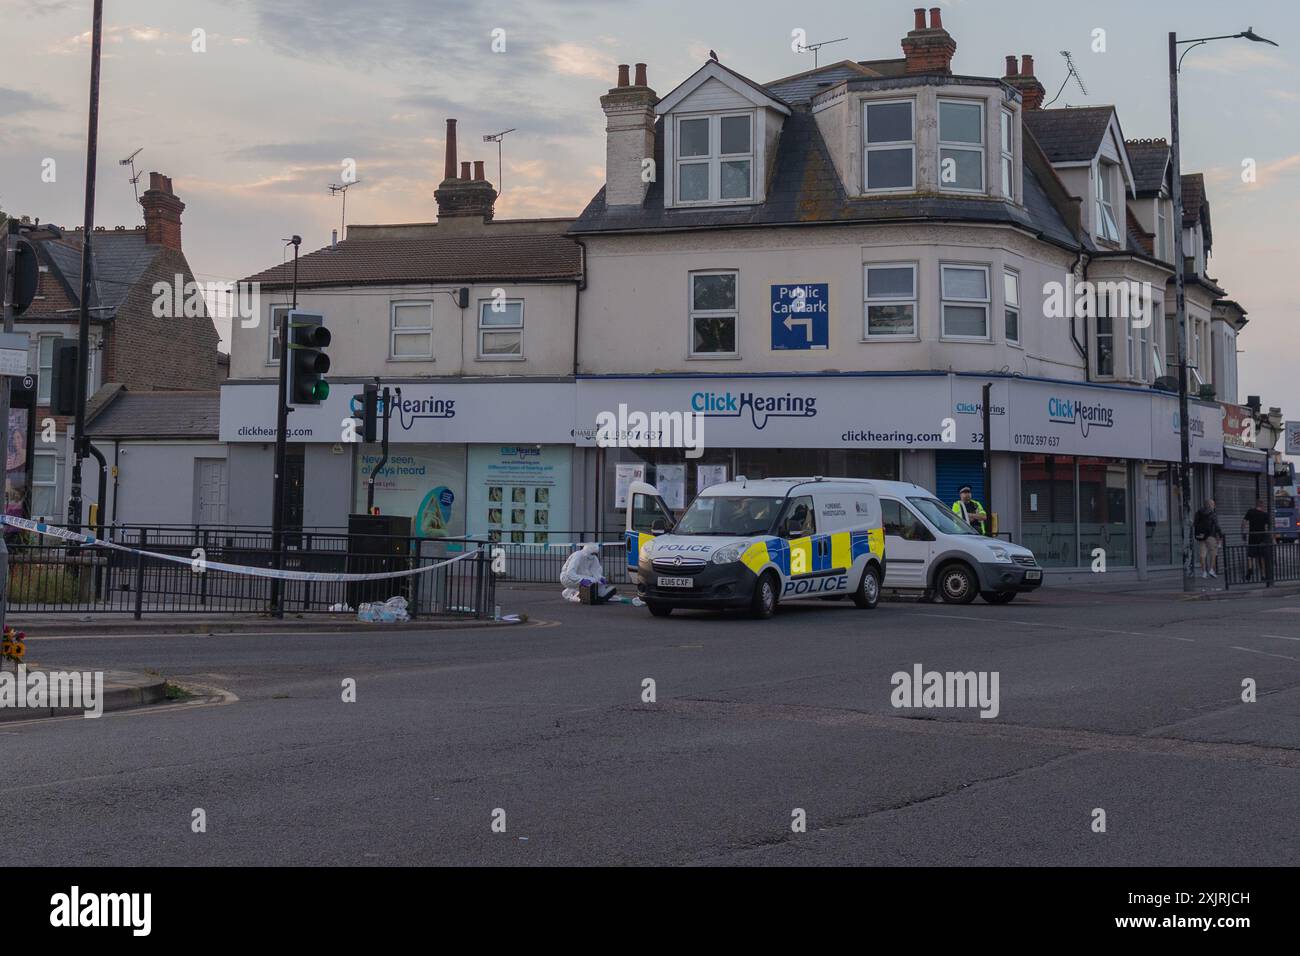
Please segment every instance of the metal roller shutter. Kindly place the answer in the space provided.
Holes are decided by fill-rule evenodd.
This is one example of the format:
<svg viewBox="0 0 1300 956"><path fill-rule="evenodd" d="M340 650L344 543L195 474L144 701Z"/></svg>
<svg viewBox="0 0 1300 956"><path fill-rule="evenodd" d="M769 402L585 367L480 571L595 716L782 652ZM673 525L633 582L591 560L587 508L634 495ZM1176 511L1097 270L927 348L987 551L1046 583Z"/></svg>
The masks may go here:
<svg viewBox="0 0 1300 956"><path fill-rule="evenodd" d="M982 453L978 451L951 450L936 452L936 496L949 507L958 499L959 489L967 484L972 488L972 497L981 502L986 502L984 486Z"/></svg>

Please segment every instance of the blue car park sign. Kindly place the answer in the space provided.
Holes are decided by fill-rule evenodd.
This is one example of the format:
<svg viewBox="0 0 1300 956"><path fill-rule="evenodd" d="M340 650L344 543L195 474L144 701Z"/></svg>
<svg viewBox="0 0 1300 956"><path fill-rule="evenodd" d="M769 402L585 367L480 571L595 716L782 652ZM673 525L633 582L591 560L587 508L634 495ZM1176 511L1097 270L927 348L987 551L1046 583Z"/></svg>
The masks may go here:
<svg viewBox="0 0 1300 956"><path fill-rule="evenodd" d="M771 346L773 350L828 349L829 327L828 283L814 284L787 284L771 286Z"/></svg>

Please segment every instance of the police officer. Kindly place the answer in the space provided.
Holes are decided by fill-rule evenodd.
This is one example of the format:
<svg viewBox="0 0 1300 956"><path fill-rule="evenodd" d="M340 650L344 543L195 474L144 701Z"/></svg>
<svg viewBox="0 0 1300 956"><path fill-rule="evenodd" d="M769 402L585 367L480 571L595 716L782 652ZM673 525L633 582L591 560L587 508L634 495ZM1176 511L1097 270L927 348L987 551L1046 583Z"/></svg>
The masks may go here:
<svg viewBox="0 0 1300 956"><path fill-rule="evenodd" d="M967 522L977 531L981 534L985 534L985 524L988 518L983 506L978 500L973 499L970 486L963 486L959 491L959 500L953 503L952 511L961 519Z"/></svg>

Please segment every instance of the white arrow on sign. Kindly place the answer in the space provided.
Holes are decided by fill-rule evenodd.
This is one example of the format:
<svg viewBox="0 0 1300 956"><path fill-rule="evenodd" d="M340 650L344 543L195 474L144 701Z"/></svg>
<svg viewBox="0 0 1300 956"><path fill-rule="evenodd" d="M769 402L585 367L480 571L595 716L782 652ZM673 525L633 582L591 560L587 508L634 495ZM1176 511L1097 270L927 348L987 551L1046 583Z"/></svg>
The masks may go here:
<svg viewBox="0 0 1300 956"><path fill-rule="evenodd" d="M788 313L783 323L788 330L792 331L794 326L798 324L804 326L807 342L813 341L813 321L811 317L795 318Z"/></svg>

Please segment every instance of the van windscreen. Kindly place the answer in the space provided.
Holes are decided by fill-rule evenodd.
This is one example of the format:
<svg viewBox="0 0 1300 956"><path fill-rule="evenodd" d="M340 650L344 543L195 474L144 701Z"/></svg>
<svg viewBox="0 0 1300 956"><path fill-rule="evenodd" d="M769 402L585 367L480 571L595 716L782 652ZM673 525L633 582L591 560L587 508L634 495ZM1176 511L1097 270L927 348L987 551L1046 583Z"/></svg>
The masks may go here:
<svg viewBox="0 0 1300 956"><path fill-rule="evenodd" d="M713 535L744 536L768 533L784 498L756 496L700 496L695 499L674 528L673 533L680 535Z"/></svg>
<svg viewBox="0 0 1300 956"><path fill-rule="evenodd" d="M939 531L946 534L980 534L971 525L960 519L951 510L944 507L940 502L933 498L909 497L908 501L932 525Z"/></svg>

